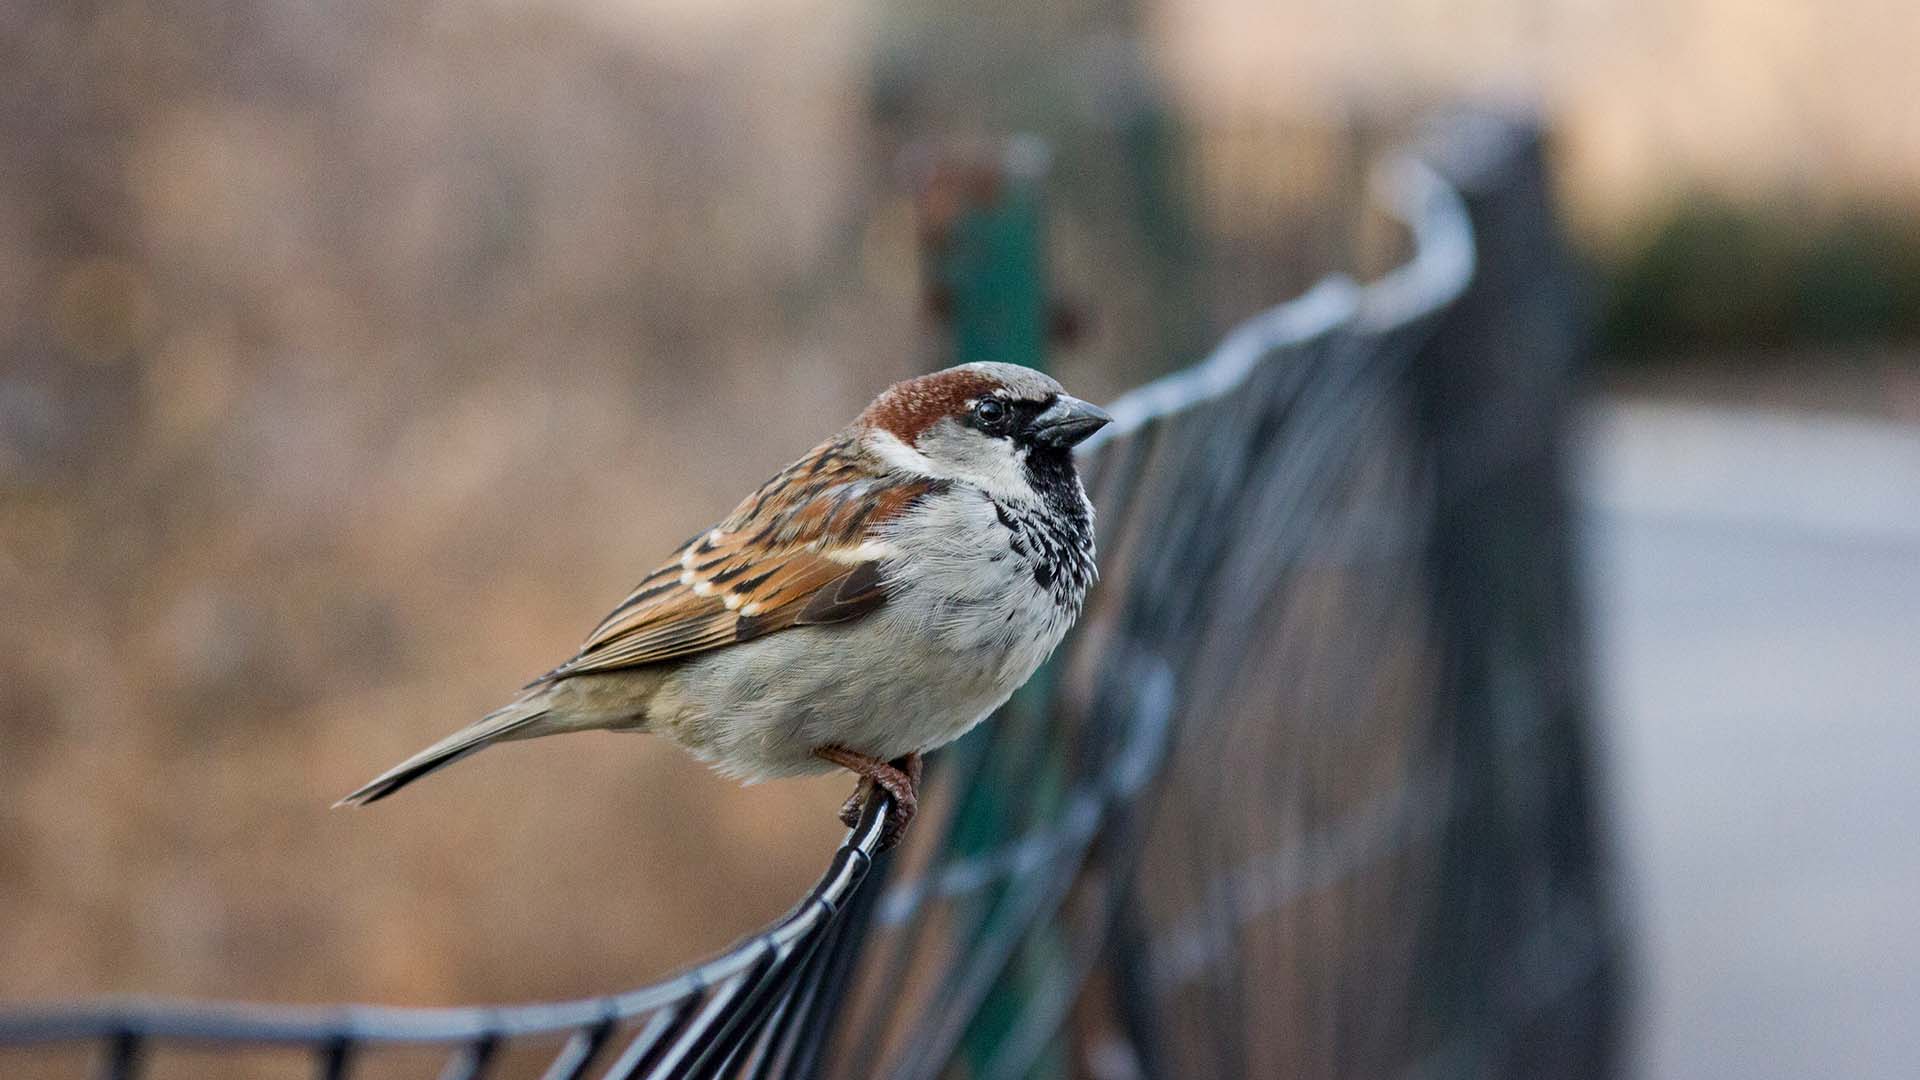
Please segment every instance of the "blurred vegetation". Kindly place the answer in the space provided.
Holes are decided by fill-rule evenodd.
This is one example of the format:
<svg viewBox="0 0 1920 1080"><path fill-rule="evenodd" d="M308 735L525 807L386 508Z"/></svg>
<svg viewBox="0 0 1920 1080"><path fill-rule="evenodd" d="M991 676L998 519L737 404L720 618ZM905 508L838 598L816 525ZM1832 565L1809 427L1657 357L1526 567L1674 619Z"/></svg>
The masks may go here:
<svg viewBox="0 0 1920 1080"><path fill-rule="evenodd" d="M1920 341L1920 216L1910 210L1862 204L1834 210L1812 210L1784 201L1743 201L1700 192L1652 218L1640 243L1605 267L1605 343L1610 354L1629 363L1697 351L1777 350L1869 342Z"/></svg>

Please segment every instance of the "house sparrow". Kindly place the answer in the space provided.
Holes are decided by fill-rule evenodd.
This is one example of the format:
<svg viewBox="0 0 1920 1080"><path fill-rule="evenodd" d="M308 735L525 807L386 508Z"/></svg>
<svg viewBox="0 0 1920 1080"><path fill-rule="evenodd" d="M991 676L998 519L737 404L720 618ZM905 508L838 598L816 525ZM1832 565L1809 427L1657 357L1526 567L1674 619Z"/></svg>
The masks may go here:
<svg viewBox="0 0 1920 1080"><path fill-rule="evenodd" d="M841 814L851 825L873 784L893 797L881 846L896 844L914 814L922 754L962 736L1026 682L1075 621L1095 572L1092 510L1073 463L1072 448L1112 419L1039 372L1009 364L974 363L905 381L886 389L853 423L766 482L718 525L683 544L594 629L577 655L531 683L516 700L395 766L336 804L367 804L493 743L589 729L650 732L672 741L724 774L748 783L846 768L863 778Z"/></svg>

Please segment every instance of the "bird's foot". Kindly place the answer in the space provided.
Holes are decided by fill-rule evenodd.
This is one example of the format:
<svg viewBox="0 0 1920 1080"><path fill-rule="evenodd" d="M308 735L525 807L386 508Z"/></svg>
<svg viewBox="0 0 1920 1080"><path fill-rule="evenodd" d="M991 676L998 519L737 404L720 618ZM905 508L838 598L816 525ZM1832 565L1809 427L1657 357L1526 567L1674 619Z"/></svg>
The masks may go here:
<svg viewBox="0 0 1920 1080"><path fill-rule="evenodd" d="M878 851L885 851L897 845L917 811L917 788L923 773L923 762L920 754L911 754L890 763L837 746L817 748L814 756L857 773L862 779L841 809L839 818L850 828L857 825L866 803L876 787L886 791L891 798L889 810L878 845Z"/></svg>

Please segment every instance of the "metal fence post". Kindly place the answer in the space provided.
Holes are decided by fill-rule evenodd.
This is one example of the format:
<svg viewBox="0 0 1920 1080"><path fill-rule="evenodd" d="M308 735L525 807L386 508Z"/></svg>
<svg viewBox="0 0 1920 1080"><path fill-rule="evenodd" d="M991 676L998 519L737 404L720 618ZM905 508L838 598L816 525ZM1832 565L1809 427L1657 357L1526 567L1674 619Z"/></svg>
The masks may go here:
<svg viewBox="0 0 1920 1080"><path fill-rule="evenodd" d="M1015 135L987 159L935 159L920 179L917 194L927 306L933 322L939 363L1005 362L1045 370L1052 326L1046 258L1044 192L1051 156L1046 142L1032 135ZM1046 752L1052 741L1039 737L1054 677L1049 665L1024 687L990 724L975 730L953 754L976 761L979 769L952 819L949 844L960 856L985 852L1017 832L1039 798L1062 787L1060 763ZM987 1061L1024 1010L1023 983L1016 970L983 1001L961 1044L961 1056L976 1066ZM972 917L983 921L983 935L994 934L1006 890L996 889L978 899ZM1004 753L1012 742L1031 744L1032 753Z"/></svg>

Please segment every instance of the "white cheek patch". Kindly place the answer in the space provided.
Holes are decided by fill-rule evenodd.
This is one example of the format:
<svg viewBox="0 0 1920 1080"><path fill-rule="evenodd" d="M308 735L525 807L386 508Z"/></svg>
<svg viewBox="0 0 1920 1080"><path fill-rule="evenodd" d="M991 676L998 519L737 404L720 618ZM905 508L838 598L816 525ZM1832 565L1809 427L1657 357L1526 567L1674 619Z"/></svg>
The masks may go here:
<svg viewBox="0 0 1920 1080"><path fill-rule="evenodd" d="M901 471L931 478L943 478L942 474L926 456L903 442L889 431L875 430L868 433L867 442L870 449L888 465Z"/></svg>
<svg viewBox="0 0 1920 1080"><path fill-rule="evenodd" d="M1027 466L1027 459L1030 452L1029 448L1021 447L1011 455L1011 466L1010 470L1011 480L1008 493L1029 500L1037 500L1039 496L1032 486Z"/></svg>
<svg viewBox="0 0 1920 1080"><path fill-rule="evenodd" d="M990 437L944 419L920 437L920 448L908 445L889 432L875 431L868 435L868 447L890 467L918 476L957 481L973 485L998 498L1027 502L1038 498L1028 480L1025 462L1027 449L1016 449L1009 440Z"/></svg>

